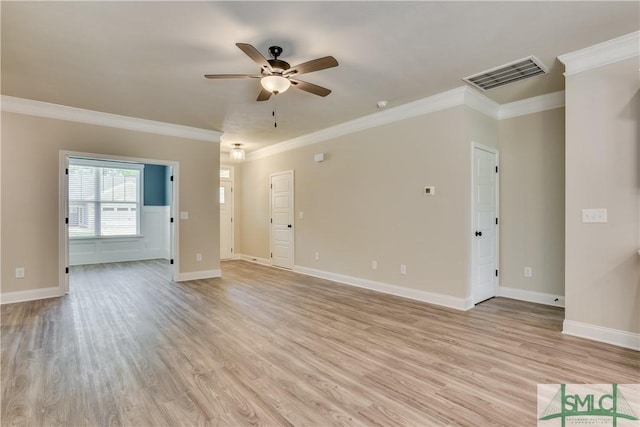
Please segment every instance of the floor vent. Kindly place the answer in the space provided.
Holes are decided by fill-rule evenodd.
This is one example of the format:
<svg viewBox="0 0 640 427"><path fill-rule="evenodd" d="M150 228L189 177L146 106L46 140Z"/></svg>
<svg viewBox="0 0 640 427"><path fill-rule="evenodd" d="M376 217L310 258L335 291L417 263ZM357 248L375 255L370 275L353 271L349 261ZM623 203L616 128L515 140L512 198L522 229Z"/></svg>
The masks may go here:
<svg viewBox="0 0 640 427"><path fill-rule="evenodd" d="M484 91L498 87L528 78L547 73L548 69L534 56L530 56L480 73L464 78L464 81Z"/></svg>

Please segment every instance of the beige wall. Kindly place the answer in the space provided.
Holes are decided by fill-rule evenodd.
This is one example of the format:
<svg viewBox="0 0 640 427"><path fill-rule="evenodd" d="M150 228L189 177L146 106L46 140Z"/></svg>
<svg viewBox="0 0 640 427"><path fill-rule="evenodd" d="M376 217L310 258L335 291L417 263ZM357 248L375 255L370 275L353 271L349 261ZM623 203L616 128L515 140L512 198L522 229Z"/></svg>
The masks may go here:
<svg viewBox="0 0 640 427"><path fill-rule="evenodd" d="M564 295L564 108L498 121L468 107L451 109L371 129L243 164L237 169L242 181L237 194L242 237L237 245L244 255L269 259L269 173L293 169L296 175L296 265L433 292L462 297L468 296L470 189L470 165L471 141L498 148L500 152L501 174L500 214L501 286L554 295ZM436 196L429 198L420 194L425 185L436 185ZM313 153L324 152L327 160L320 164L313 163ZM533 267L533 278L523 278L524 266ZM399 275L399 263L408 264L408 276ZM374 271L369 267L373 258L379 262L379 269ZM298 219L298 211L304 211L304 219ZM313 259L316 251L320 252L320 260ZM400 151L412 154L402 158Z"/></svg>
<svg viewBox="0 0 640 427"><path fill-rule="evenodd" d="M419 117L381 126L243 164L241 170L242 254L269 259L269 176L272 172L295 170L295 226L296 232L295 265L462 298L469 296L471 140L496 146L497 128L495 121L464 106L460 106ZM428 197L423 194L424 186L436 186L436 195ZM312 155L324 151L326 160L322 163L314 163ZM400 275L400 264L407 264L407 276ZM378 260L378 270L371 270L371 260ZM304 211L304 219L297 219L300 211ZM316 251L321 255L318 261L313 257Z"/></svg>
<svg viewBox="0 0 640 427"><path fill-rule="evenodd" d="M465 107L465 120L464 124L465 136L465 141L470 142L471 141L495 148L499 148L498 139L498 121L478 111L468 107Z"/></svg>
<svg viewBox="0 0 640 427"><path fill-rule="evenodd" d="M189 219L180 221L179 226L180 237L179 246L180 273L219 269L219 207L215 197L218 183L219 144L71 122L3 112L1 138L2 250L2 293L58 286L58 203L59 151L64 150L179 162L179 211L189 211ZM26 278L14 279L15 267L26 267ZM203 262L196 262L195 253L203 254Z"/></svg>
<svg viewBox="0 0 640 427"><path fill-rule="evenodd" d="M636 333L640 332L639 247L639 169L638 126L639 102L638 57L566 77L566 320L579 322ZM582 224L581 215L582 208L608 208L608 224Z"/></svg>
<svg viewBox="0 0 640 427"><path fill-rule="evenodd" d="M565 158L564 127L564 107L551 110L499 121L498 125L501 171L500 245L501 249L500 266L501 275L500 286L564 296L564 168ZM529 278L524 277L524 266L533 268L533 276Z"/></svg>

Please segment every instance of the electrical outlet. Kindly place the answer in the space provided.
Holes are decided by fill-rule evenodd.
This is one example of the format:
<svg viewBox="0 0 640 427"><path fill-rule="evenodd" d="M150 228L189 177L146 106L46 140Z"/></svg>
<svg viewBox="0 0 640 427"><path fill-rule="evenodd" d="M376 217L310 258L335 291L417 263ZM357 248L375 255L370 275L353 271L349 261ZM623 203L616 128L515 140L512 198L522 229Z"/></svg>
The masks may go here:
<svg viewBox="0 0 640 427"><path fill-rule="evenodd" d="M406 275L407 273L407 266L403 264L401 264L400 267L400 274L402 275Z"/></svg>
<svg viewBox="0 0 640 427"><path fill-rule="evenodd" d="M197 255L196 253L196 261L200 262L201 260L202 262L202 254L198 253Z"/></svg>
<svg viewBox="0 0 640 427"><path fill-rule="evenodd" d="M530 267L524 267L524 276L529 278L532 277L532 268Z"/></svg>
<svg viewBox="0 0 640 427"><path fill-rule="evenodd" d="M319 252L315 252L315 260L319 260L320 254L319 256Z"/></svg>
<svg viewBox="0 0 640 427"><path fill-rule="evenodd" d="M371 265L372 270L377 270L378 266L378 262L376 260L372 260Z"/></svg>
<svg viewBox="0 0 640 427"><path fill-rule="evenodd" d="M25 276L25 268L16 268L15 273L15 277L18 278L24 278Z"/></svg>
<svg viewBox="0 0 640 427"><path fill-rule="evenodd" d="M607 208L600 208L596 209L582 209L582 223L607 223Z"/></svg>

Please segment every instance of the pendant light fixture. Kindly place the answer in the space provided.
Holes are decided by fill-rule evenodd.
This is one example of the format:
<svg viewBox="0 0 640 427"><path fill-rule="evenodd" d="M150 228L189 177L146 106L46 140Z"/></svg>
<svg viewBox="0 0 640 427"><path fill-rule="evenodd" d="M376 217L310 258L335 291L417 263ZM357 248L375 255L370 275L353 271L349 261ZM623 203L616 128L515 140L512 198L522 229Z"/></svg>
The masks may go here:
<svg viewBox="0 0 640 427"><path fill-rule="evenodd" d="M229 156L230 154L230 159L238 161L244 160L245 158L245 151L241 148L241 144L237 143L235 143L233 148L230 151Z"/></svg>

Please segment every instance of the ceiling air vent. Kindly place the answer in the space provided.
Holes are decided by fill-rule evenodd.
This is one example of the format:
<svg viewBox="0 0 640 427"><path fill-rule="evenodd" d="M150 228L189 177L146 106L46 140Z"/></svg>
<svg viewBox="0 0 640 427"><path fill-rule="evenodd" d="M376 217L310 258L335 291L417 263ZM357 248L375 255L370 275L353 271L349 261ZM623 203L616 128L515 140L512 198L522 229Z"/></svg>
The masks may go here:
<svg viewBox="0 0 640 427"><path fill-rule="evenodd" d="M534 56L530 56L480 73L462 79L466 82L484 91L498 87L528 78L547 73L548 69Z"/></svg>

